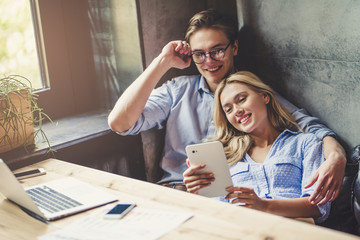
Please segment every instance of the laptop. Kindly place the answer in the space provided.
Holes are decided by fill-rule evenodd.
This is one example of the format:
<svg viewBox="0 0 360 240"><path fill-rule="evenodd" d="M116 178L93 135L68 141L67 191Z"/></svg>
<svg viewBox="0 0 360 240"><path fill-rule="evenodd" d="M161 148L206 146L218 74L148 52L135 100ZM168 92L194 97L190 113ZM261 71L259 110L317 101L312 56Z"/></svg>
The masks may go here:
<svg viewBox="0 0 360 240"><path fill-rule="evenodd" d="M66 177L29 187L24 189L12 172L8 167L4 161L0 158L0 192L9 200L15 203L21 207L27 212L35 217L46 221L50 221L58 219L112 202L117 201L117 197L91 185L71 177Z"/></svg>

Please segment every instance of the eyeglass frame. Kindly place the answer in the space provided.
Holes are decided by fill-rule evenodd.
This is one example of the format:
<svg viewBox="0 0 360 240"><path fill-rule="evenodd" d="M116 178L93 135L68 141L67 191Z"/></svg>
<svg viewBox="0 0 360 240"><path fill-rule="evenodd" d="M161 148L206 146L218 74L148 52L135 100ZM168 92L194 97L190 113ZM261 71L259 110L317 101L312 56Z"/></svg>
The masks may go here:
<svg viewBox="0 0 360 240"><path fill-rule="evenodd" d="M233 41L230 41L225 48L220 48L214 49L210 51L206 52L200 51L195 51L191 53L191 55L193 58L194 63L197 64L201 64L205 62L206 60L207 55L209 55L210 58L215 61L219 61L222 59L217 59L213 58L213 55L212 57L211 53L216 52L223 51L224 55L221 57L223 58L225 57L225 53L226 51ZM204 56L204 60L201 62L195 62L193 55L196 53L200 53Z"/></svg>

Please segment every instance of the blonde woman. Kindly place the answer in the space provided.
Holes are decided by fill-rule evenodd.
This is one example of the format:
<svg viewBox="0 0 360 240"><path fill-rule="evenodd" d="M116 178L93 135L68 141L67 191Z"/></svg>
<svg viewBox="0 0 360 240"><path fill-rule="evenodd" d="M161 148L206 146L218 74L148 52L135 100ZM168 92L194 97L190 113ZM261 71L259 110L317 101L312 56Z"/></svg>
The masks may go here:
<svg viewBox="0 0 360 240"><path fill-rule="evenodd" d="M243 71L231 75L220 83L215 93L214 112L214 119L217 132L216 136L213 140L217 140L223 143L234 186L227 187L228 195L221 198L221 200L259 210L287 217L314 217L316 222L322 222L327 218L330 208L330 203L320 206L312 205L308 199L315 187L305 188L306 183L316 171L324 160L322 143L312 133L303 133L291 115L279 103L274 94L273 90L252 73ZM197 174L198 170L203 169L203 165L190 166L183 174L185 184L189 192L197 193L199 189L210 185L216 176L209 172Z"/></svg>

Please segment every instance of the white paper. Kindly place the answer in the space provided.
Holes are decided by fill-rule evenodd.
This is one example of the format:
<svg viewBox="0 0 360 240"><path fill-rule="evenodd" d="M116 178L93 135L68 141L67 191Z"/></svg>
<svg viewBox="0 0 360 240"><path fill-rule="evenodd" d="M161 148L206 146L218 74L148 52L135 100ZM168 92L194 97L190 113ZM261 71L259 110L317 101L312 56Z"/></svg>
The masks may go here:
<svg viewBox="0 0 360 240"><path fill-rule="evenodd" d="M87 216L59 230L38 237L39 240L92 240L125 239L133 240L146 239L148 240L157 239L166 233L174 229L187 220L192 217L193 214L159 210L139 207L136 207L123 218L121 219L104 219L103 215L112 208L113 204L104 207L94 214Z"/></svg>

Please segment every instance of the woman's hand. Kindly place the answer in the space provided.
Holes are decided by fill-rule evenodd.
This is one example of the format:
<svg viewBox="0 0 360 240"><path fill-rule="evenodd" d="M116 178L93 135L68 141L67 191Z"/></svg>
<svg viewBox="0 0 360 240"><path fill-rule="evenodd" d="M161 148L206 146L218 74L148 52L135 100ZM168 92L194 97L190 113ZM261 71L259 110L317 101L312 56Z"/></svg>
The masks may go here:
<svg viewBox="0 0 360 240"><path fill-rule="evenodd" d="M185 41L182 41L178 40L176 41L172 41L163 47L161 55L163 56L163 58L170 66L175 68L182 69L189 67L191 63L191 49L189 44Z"/></svg>
<svg viewBox="0 0 360 240"><path fill-rule="evenodd" d="M231 204L238 204L248 208L250 208L262 211L266 211L267 209L267 202L257 196L253 189L244 187L236 187L233 186L226 188L226 191L230 193L226 196L227 201L229 199Z"/></svg>
<svg viewBox="0 0 360 240"><path fill-rule="evenodd" d="M199 189L203 188L210 185L215 179L214 176L215 175L211 172L203 172L199 173L199 171L205 167L205 164L200 165L196 165L190 166L188 159L186 161L189 168L183 173L183 181L186 187L188 192L198 194Z"/></svg>

